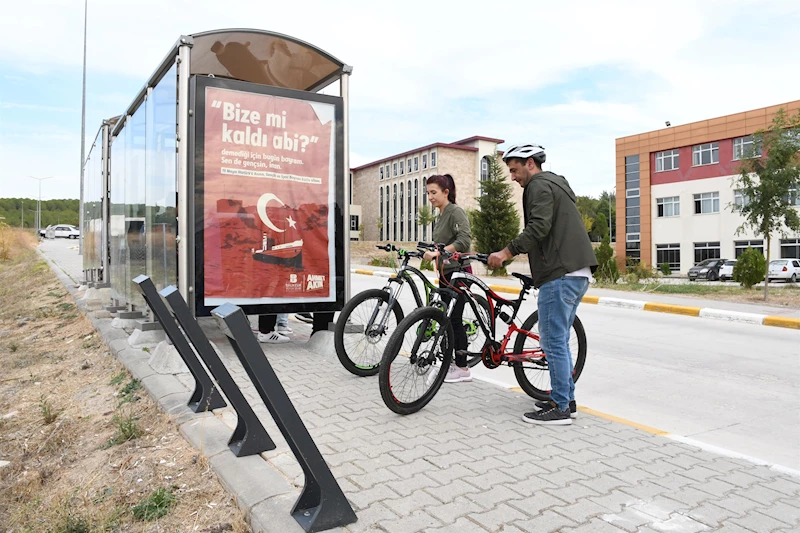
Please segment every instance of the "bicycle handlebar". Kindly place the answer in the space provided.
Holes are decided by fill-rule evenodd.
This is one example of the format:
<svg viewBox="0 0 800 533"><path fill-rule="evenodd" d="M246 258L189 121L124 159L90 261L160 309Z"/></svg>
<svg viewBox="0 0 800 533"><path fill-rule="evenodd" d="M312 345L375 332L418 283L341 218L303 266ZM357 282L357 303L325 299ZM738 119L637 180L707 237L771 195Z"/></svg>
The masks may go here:
<svg viewBox="0 0 800 533"><path fill-rule="evenodd" d="M376 248L383 250L387 252L397 252L400 257L406 256L411 257L419 258L423 256L423 252L419 251L409 251L401 248L397 248L393 243L389 243L383 246L377 245L376 244Z"/></svg>

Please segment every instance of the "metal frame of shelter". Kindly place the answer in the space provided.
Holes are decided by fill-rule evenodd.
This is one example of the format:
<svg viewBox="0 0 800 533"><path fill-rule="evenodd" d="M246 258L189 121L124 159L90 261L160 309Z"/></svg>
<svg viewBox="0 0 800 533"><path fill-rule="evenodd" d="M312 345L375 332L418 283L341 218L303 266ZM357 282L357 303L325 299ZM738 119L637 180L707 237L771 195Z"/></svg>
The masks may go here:
<svg viewBox="0 0 800 533"><path fill-rule="evenodd" d="M96 287L110 287L115 306L132 310L148 308L132 280L139 275L151 276L159 290L174 284L195 313L202 305L196 303L196 231L202 221L196 219L193 138L192 80L199 77L220 78L316 94L338 81L342 108L341 137L343 151L337 159L336 182L339 212L328 221L337 224L335 253L343 256L343 272L337 264L337 280L344 286L343 299L347 300L350 294L349 223L349 80L352 68L321 49L294 37L259 29L221 29L181 36L174 44L122 115L104 122L84 164L84 183L87 194L80 211L85 214L82 235L98 242L84 256L84 280ZM287 310L335 311L344 303L339 297L336 303Z"/></svg>

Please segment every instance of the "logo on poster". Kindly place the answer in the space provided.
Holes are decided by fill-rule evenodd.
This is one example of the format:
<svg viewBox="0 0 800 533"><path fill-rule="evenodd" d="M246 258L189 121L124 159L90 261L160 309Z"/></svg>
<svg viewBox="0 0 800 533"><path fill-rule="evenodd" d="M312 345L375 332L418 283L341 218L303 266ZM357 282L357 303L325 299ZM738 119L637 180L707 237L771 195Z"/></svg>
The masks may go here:
<svg viewBox="0 0 800 533"><path fill-rule="evenodd" d="M297 283L297 275L295 274L291 274L290 277L290 283Z"/></svg>
<svg viewBox="0 0 800 533"><path fill-rule="evenodd" d="M289 274L289 282L285 284L285 290L288 292L303 292L303 285L300 281L299 283L298 280L297 274Z"/></svg>
<svg viewBox="0 0 800 533"><path fill-rule="evenodd" d="M325 275L308 275L306 278L306 291L320 290L324 288L325 279Z"/></svg>

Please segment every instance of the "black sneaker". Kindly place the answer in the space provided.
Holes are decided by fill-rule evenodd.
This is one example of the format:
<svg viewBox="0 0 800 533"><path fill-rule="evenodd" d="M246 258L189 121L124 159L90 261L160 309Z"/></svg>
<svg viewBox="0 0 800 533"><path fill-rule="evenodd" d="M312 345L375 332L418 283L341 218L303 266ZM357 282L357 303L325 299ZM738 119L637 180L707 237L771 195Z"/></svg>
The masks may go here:
<svg viewBox="0 0 800 533"><path fill-rule="evenodd" d="M294 317L301 321L307 323L311 323L313 322L313 318L311 314L312 313L296 313Z"/></svg>
<svg viewBox="0 0 800 533"><path fill-rule="evenodd" d="M548 401L539 401L535 402L535 406L539 409L543 409L555 406L554 402ZM569 402L569 407L570 417L573 419L577 418L577 410L576 403L574 400Z"/></svg>
<svg viewBox="0 0 800 533"><path fill-rule="evenodd" d="M562 411L557 407L551 405L541 410L525 413L522 418L525 422L534 424L545 425L572 425L569 409Z"/></svg>

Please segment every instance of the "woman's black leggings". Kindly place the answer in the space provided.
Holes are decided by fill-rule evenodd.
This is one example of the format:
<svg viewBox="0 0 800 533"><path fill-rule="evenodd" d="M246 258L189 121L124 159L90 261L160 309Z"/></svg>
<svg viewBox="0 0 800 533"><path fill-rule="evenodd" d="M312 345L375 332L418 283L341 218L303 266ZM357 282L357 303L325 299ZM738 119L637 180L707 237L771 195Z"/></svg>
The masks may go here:
<svg viewBox="0 0 800 533"><path fill-rule="evenodd" d="M467 334L462 319L463 312L466 301L464 295L458 295L456 301L451 318L454 335L455 347L455 364L463 368L467 367L467 355L466 350L468 346ZM441 293L442 299L445 305L449 305L451 296L445 293ZM440 287L446 286L440 278ZM451 274L447 274L445 278L449 281Z"/></svg>

